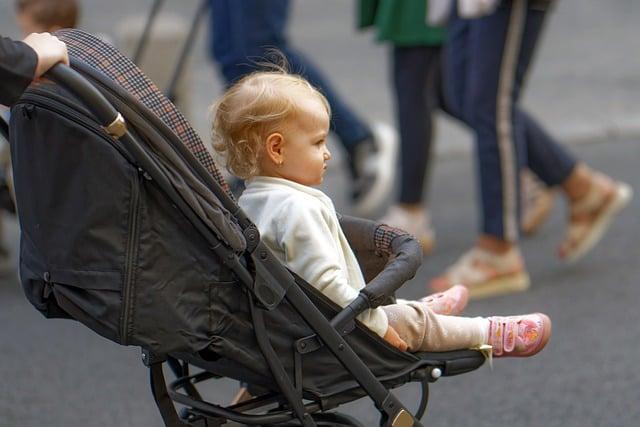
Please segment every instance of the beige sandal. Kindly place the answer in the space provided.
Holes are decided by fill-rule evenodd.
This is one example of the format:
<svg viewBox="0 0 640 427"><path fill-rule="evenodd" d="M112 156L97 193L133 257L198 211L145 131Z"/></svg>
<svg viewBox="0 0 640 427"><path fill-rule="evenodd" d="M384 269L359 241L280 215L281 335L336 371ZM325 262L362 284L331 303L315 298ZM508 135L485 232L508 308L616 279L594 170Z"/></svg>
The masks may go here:
<svg viewBox="0 0 640 427"><path fill-rule="evenodd" d="M630 201L633 195L633 190L628 184L614 181L610 178L594 171L592 184L586 195L570 206L570 216L569 223L565 238L560 246L558 253L559 257L567 262L574 262L581 258L599 242L609 227L613 219Z"/></svg>
<svg viewBox="0 0 640 427"><path fill-rule="evenodd" d="M530 171L526 170L521 173L522 203L522 221L521 229L524 235L531 235L535 234L548 218L553 206L555 191L547 187L540 181Z"/></svg>
<svg viewBox="0 0 640 427"><path fill-rule="evenodd" d="M435 291L443 291L451 287L455 284L461 284L467 287L469 291L469 298L474 299L484 298L527 290L530 285L530 280L520 253L518 249L514 247L504 254L495 254L479 248L475 247L464 255L442 275L433 279L430 283L430 287Z"/></svg>

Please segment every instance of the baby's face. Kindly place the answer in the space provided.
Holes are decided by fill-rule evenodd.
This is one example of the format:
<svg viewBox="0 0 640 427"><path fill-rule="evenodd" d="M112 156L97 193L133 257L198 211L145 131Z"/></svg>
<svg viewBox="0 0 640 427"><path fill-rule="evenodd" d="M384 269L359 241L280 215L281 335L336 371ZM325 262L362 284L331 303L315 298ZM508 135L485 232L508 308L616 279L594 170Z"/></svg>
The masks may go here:
<svg viewBox="0 0 640 427"><path fill-rule="evenodd" d="M282 132L285 139L283 164L278 167L278 174L282 177L304 185L313 186L321 184L331 155L327 145L327 138L329 130L329 115L323 103L317 97L306 97L298 101L298 108L291 121Z"/></svg>

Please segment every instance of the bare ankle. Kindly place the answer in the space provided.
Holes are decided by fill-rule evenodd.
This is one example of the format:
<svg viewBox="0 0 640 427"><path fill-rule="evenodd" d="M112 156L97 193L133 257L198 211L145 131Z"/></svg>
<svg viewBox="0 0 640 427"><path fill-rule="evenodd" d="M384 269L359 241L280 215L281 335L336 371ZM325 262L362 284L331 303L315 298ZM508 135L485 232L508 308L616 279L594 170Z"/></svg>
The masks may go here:
<svg viewBox="0 0 640 427"><path fill-rule="evenodd" d="M567 179L563 182L561 186L565 194L566 194L570 201L574 201L578 200L587 194L592 184L592 177L593 171L584 164L578 164L573 170Z"/></svg>
<svg viewBox="0 0 640 427"><path fill-rule="evenodd" d="M476 243L476 247L495 254L503 254L509 251L516 245L512 242L500 239L494 236L484 234L479 237Z"/></svg>
<svg viewBox="0 0 640 427"><path fill-rule="evenodd" d="M424 212L425 210L422 204L418 203L417 204L411 203L412 204L406 203L398 203L398 207L404 210L409 213L414 214L420 214Z"/></svg>

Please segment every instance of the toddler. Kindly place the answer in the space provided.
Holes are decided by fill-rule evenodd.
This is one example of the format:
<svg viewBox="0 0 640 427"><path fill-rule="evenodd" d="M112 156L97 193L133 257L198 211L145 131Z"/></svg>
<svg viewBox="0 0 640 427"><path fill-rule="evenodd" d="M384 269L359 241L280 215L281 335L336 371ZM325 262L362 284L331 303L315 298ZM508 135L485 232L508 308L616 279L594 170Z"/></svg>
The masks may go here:
<svg viewBox="0 0 640 427"><path fill-rule="evenodd" d="M332 201L321 191L312 187L322 183L331 155L326 145L330 122L330 109L326 99L303 78L280 71L256 73L246 76L231 87L214 107L213 136L216 150L224 154L230 172L246 180L246 189L238 201L240 205L257 226L264 242L281 261L341 307L348 305L366 284L354 254L341 229ZM546 345L551 333L551 322L547 316L539 313L508 317L470 318L445 315L440 313L458 313L467 301L465 288L457 287L442 294L418 301L406 301L365 311L357 319L396 348L413 352L424 351L444 351L492 345L494 357L507 356L524 357L534 355Z"/></svg>

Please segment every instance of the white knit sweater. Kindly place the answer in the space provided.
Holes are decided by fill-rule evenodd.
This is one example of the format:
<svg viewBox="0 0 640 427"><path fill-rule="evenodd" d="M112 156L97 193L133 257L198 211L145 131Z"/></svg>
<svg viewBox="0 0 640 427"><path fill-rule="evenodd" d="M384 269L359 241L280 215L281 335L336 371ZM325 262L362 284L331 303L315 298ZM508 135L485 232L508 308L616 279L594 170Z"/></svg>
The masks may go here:
<svg viewBox="0 0 640 427"><path fill-rule="evenodd" d="M365 285L364 279L354 254L341 228L331 199L319 190L284 179L259 176L246 181L246 190L239 199L239 205L260 230L262 240L282 262L338 305L344 307L354 300ZM388 326L387 316L381 308L364 311L357 319L380 336L384 336Z"/></svg>

